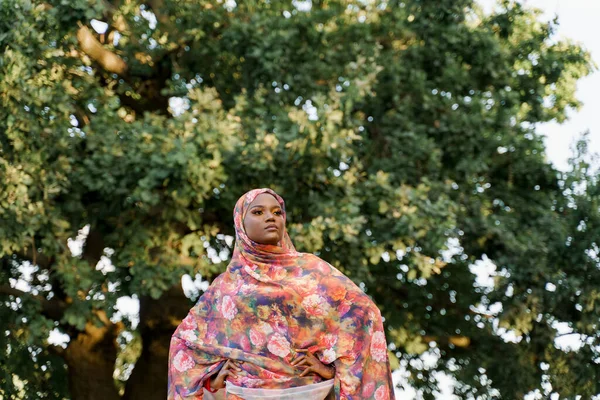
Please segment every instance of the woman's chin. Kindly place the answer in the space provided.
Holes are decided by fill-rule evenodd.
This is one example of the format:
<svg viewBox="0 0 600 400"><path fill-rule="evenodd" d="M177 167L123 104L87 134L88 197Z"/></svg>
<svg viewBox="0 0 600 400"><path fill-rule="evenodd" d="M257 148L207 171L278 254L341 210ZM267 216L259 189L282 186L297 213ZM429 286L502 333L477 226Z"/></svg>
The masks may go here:
<svg viewBox="0 0 600 400"><path fill-rule="evenodd" d="M257 242L266 245L276 245L279 243L280 239L278 235L268 235L268 236L261 238L261 240Z"/></svg>

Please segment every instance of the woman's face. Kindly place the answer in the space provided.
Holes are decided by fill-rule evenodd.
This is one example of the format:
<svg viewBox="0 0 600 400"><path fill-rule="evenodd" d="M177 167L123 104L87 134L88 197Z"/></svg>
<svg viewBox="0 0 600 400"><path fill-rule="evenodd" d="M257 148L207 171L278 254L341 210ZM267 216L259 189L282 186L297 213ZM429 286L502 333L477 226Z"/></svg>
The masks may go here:
<svg viewBox="0 0 600 400"><path fill-rule="evenodd" d="M285 228L282 208L274 196L267 193L262 193L256 197L249 206L244 218L244 225L247 236L253 241L261 244L276 245L283 238L284 226Z"/></svg>

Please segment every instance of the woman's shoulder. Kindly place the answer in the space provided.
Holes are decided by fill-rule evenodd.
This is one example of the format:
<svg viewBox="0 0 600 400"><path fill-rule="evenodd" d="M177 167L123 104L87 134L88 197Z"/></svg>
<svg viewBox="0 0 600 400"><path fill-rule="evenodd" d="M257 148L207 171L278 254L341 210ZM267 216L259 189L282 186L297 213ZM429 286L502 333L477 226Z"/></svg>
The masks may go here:
<svg viewBox="0 0 600 400"><path fill-rule="evenodd" d="M336 269L332 265L318 256L312 253L299 253L300 259L300 264L305 268L318 269L323 271L321 272L325 272L330 269Z"/></svg>

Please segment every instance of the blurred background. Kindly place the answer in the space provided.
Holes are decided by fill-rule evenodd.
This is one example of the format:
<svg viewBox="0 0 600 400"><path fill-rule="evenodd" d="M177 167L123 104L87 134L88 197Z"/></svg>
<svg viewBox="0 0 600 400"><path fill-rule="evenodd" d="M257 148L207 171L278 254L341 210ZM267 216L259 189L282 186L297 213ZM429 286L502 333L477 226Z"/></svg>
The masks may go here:
<svg viewBox="0 0 600 400"><path fill-rule="evenodd" d="M213 279L225 269L234 244L232 210L237 198L252 187L272 187L287 200L289 232L298 250L316 253L351 277L378 304L384 317L398 399L600 399L600 190L598 183L600 80L597 68L600 4L589 0L470 1L464 0L183 1L179 0L2 0L0 8L0 399L149 400L166 398L168 344L175 327Z"/></svg>

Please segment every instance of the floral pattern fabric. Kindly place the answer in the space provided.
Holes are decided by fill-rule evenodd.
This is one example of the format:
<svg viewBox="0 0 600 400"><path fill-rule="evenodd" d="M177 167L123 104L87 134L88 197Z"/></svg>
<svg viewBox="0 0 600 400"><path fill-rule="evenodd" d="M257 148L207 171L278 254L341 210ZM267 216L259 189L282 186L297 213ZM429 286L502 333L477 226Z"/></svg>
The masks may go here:
<svg viewBox="0 0 600 400"><path fill-rule="evenodd" d="M233 257L225 272L216 278L175 331L170 345L168 399L203 399L203 382L229 359L243 362L237 379L227 379L234 385L247 388L282 389L322 382L322 377L315 375L298 377L302 370L290 364L299 354L293 349L309 349L325 364L335 365L335 399L365 399L388 400L394 397L385 336L380 312L370 298L348 278L338 270L315 255L297 252L286 231L278 246L258 244L249 239L244 230L243 221L248 206L260 193L270 193L280 202L285 220L285 205L283 199L270 189L254 189L238 199L234 212L236 239ZM234 394L228 394L228 399L238 399Z"/></svg>

